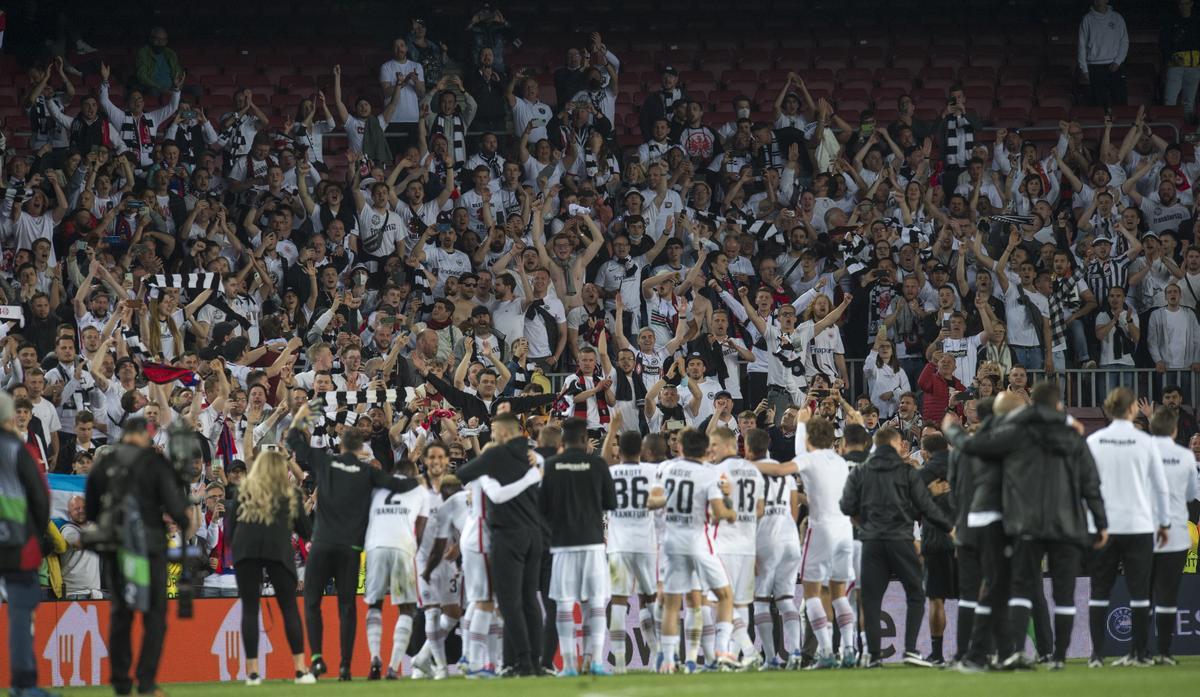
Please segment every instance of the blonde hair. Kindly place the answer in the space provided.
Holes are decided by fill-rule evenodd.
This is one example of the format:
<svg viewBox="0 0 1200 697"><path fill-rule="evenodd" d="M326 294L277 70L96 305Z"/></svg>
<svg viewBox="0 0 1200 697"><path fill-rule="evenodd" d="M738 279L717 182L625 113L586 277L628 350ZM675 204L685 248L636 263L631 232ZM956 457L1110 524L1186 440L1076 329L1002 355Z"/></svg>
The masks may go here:
<svg viewBox="0 0 1200 697"><path fill-rule="evenodd" d="M240 522L258 523L266 525L272 523L279 506L285 499L288 507L289 519L294 519L299 513L299 502L288 476L288 459L283 453L276 451L263 451L255 459L245 480L242 484L238 496L239 507L237 518Z"/></svg>

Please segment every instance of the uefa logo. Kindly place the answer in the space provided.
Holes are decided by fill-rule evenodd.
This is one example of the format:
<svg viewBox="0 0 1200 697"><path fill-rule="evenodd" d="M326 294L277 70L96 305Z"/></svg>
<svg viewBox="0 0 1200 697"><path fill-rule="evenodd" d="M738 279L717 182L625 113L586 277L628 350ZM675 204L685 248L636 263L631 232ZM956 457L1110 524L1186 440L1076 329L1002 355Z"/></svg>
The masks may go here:
<svg viewBox="0 0 1200 697"><path fill-rule="evenodd" d="M1108 617L1107 624L1108 632L1110 636L1118 641L1129 641L1132 636L1132 614L1130 609L1126 607L1120 607L1111 611Z"/></svg>

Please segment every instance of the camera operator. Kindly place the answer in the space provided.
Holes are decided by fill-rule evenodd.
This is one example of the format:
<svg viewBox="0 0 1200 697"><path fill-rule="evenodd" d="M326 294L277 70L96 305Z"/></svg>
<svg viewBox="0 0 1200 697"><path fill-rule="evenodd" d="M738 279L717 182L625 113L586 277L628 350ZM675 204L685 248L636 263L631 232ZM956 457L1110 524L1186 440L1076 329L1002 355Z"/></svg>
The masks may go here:
<svg viewBox="0 0 1200 697"><path fill-rule="evenodd" d="M11 695L37 694L37 663L34 651L32 629L33 614L40 596L38 574L42 558L41 538L49 523L49 492L35 462L17 433L14 402L7 392L0 392L0 499L13 504L0 507L0 580L4 581L8 604L9 652L12 680Z"/></svg>
<svg viewBox="0 0 1200 697"><path fill-rule="evenodd" d="M121 442L95 463L86 483L85 507L87 519L92 522L100 522L102 510L124 505L125 500L134 500L144 534L145 572L136 578L125 577L115 551L104 551L105 565L111 575L110 587L113 591L113 604L109 638L112 684L117 694L128 694L133 688L129 673L132 662L131 629L135 610L142 612L144 633L136 673L139 694L153 693L157 689L156 676L165 638L167 601L167 535L163 515L168 516L184 531L184 539L191 538L192 525L184 492L184 485L168 460L153 448L146 420L137 416L124 422ZM128 593L127 584L140 586L147 583L148 602L139 602Z"/></svg>
<svg viewBox="0 0 1200 697"><path fill-rule="evenodd" d="M357 429L346 429L341 438L341 454L332 457L326 449L310 447L310 435L305 430L310 422L307 402L296 411L286 442L300 466L315 475L318 498L312 543L306 567L304 590L305 618L312 661L310 673L318 677L328 670L322 654L323 622L321 611L322 597L327 583L334 581L338 600L340 647L339 681L350 681L350 668L355 640L357 619L355 604L361 554L364 545L373 489L381 488L402 494L419 486L417 478L397 479L371 466L359 453L363 445L363 437Z"/></svg>

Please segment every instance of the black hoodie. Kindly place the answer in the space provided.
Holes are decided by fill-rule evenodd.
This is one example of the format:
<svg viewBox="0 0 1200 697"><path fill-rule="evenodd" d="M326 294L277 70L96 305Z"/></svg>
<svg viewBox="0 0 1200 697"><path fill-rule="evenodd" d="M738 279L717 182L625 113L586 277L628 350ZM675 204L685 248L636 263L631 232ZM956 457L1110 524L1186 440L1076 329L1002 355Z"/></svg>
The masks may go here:
<svg viewBox="0 0 1200 697"><path fill-rule="evenodd" d="M875 450L862 465L852 468L844 489L840 505L842 512L853 518L861 540L913 540L913 523L919 516L946 531L952 530L952 523L935 503L916 469L901 459L895 449L886 445L877 445Z"/></svg>
<svg viewBox="0 0 1200 697"><path fill-rule="evenodd" d="M919 476L928 489L928 485L937 480L949 481L949 450L933 453L918 472ZM953 551L953 543L945 532L933 525L923 525L921 532L922 544L921 548L922 554L949 553ZM952 492L939 496L932 496L934 502L948 519L955 520L955 512Z"/></svg>
<svg viewBox="0 0 1200 697"><path fill-rule="evenodd" d="M465 484L484 476L490 476L503 486L523 478L530 468L529 457L529 442L527 438L517 437L503 444L490 448L458 469L455 475ZM488 526L492 531L532 528L540 533L544 525L539 508L538 487L532 485L506 503L494 504L490 507L487 517Z"/></svg>

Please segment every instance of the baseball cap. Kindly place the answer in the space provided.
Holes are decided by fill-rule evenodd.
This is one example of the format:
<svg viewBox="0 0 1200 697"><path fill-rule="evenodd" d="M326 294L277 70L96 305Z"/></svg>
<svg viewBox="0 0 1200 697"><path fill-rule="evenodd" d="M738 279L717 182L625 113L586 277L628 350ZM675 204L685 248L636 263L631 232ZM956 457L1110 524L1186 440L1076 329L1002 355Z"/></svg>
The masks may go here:
<svg viewBox="0 0 1200 697"><path fill-rule="evenodd" d="M724 398L732 400L732 396L730 392L725 390L717 392L714 396L714 400L720 399Z"/></svg>
<svg viewBox="0 0 1200 697"><path fill-rule="evenodd" d="M663 73L666 74L678 75L678 71L672 66L669 65L663 68Z"/></svg>
<svg viewBox="0 0 1200 697"><path fill-rule="evenodd" d="M935 264L931 270L931 272L949 273L949 269L943 264Z"/></svg>
<svg viewBox="0 0 1200 697"><path fill-rule="evenodd" d="M485 306L476 306L471 312L471 317L486 315L491 315L490 310Z"/></svg>
<svg viewBox="0 0 1200 697"><path fill-rule="evenodd" d="M707 359L702 353L694 351L688 354L686 358L685 363L689 363L693 360L699 360L707 366Z"/></svg>
<svg viewBox="0 0 1200 697"><path fill-rule="evenodd" d="M247 466L245 462L241 460L236 460L231 463L231 465L227 471L227 473L246 472L247 470Z"/></svg>
<svg viewBox="0 0 1200 697"><path fill-rule="evenodd" d="M1112 244L1113 240L1109 237L1105 235L1097 235L1092 242L1093 245L1100 244Z"/></svg>

